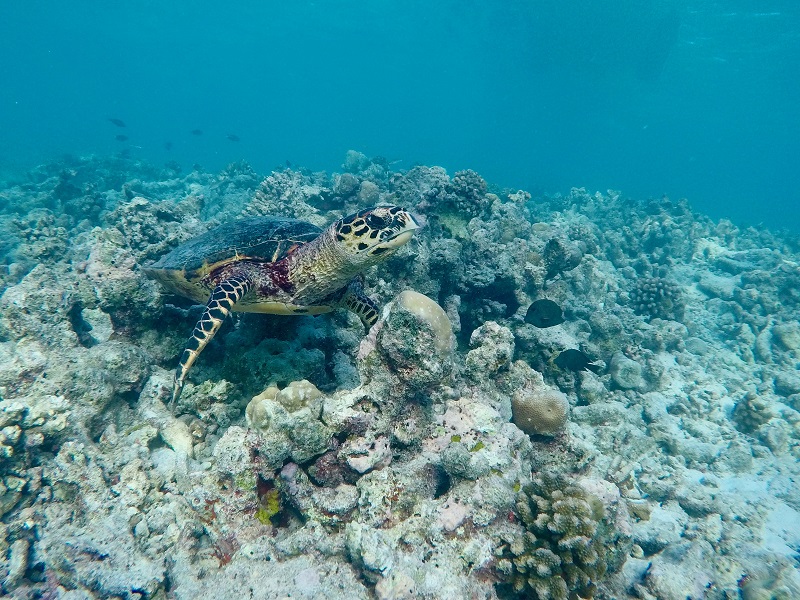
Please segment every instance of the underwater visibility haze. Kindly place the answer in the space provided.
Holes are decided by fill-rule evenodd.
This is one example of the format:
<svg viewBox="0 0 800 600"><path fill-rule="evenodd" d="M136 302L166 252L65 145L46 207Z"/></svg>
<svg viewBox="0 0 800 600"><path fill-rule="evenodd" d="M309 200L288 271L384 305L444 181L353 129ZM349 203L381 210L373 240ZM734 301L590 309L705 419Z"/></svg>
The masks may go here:
<svg viewBox="0 0 800 600"><path fill-rule="evenodd" d="M800 107L800 7L789 0L363 1L62 3L34 0L0 5L0 597L21 600L152 600L212 598L367 600L783 600L800 598Z"/></svg>
<svg viewBox="0 0 800 600"><path fill-rule="evenodd" d="M715 218L728 217L738 223L800 228L797 197L800 148L800 7L793 1L610 0L502 2L338 1L318 2L140 2L101 4L84 0L67 4L39 0L0 7L0 166L29 166L62 153L110 153L124 148L157 164L170 160L215 170L243 158L262 171L288 161L314 169L334 169L344 151L351 148L408 164L439 164L449 169L473 168L500 184L553 193L576 187L621 190L632 198L684 197ZM123 119L128 128L117 131L107 117Z"/></svg>

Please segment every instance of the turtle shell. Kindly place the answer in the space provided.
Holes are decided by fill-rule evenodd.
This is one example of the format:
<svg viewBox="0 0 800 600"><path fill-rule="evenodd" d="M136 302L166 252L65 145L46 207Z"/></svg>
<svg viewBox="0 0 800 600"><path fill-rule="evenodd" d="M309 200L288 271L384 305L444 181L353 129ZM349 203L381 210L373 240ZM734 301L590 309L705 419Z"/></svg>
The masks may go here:
<svg viewBox="0 0 800 600"><path fill-rule="evenodd" d="M185 293L187 284L194 287L210 272L227 264L243 260L253 260L266 263L273 263L280 260L298 247L318 237L322 229L309 223L294 219L270 216L248 218L223 224L177 247L154 263L145 268L146 273L175 290Z"/></svg>

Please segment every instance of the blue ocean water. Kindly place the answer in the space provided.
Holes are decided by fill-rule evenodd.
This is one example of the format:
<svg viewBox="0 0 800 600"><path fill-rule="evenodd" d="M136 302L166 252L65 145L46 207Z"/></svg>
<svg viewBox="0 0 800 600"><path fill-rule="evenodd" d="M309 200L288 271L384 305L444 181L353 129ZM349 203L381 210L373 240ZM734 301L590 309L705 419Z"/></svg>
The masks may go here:
<svg viewBox="0 0 800 600"><path fill-rule="evenodd" d="M800 81L800 6L795 0L606 0L503 2L391 0L241 1L231 3L143 1L121 3L33 1L0 4L0 172L7 173L65 154L110 153L125 150L157 164L170 160L214 170L234 160L248 160L260 173L289 162L314 169L336 170L348 148L385 157L401 168L418 162L479 171L489 182L541 192L567 192L572 186L620 190L632 198L687 197L696 209L741 223L800 229Z"/></svg>

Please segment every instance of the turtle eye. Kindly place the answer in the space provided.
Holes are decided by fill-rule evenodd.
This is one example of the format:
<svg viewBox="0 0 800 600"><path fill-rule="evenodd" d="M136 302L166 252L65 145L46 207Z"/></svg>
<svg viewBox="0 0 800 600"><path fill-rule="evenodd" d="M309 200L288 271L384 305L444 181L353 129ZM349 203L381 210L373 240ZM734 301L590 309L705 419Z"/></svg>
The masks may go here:
<svg viewBox="0 0 800 600"><path fill-rule="evenodd" d="M384 228L386 224L384 219L375 215L376 214L372 213L367 215L365 219L367 225L374 229L380 229Z"/></svg>

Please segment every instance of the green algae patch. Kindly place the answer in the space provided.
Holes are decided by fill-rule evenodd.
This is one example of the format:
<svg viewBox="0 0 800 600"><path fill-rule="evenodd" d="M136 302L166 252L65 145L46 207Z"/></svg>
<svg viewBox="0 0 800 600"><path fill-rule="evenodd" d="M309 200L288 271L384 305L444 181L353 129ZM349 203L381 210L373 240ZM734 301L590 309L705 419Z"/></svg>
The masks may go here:
<svg viewBox="0 0 800 600"><path fill-rule="evenodd" d="M254 514L255 518L263 525L271 525L277 527L285 527L287 515L282 499L280 483L272 479L264 479L259 476L256 481L256 486L258 497L258 507Z"/></svg>
<svg viewBox="0 0 800 600"><path fill-rule="evenodd" d="M451 213L444 213L440 215L440 222L443 228L447 230L454 238L465 240L469 239L469 232L468 228L469 220L457 214Z"/></svg>
<svg viewBox="0 0 800 600"><path fill-rule="evenodd" d="M279 489L273 488L266 491L260 498L260 505L255 514L256 519L264 525L268 525L272 524L272 519L281 512L282 508Z"/></svg>
<svg viewBox="0 0 800 600"><path fill-rule="evenodd" d="M244 472L237 474L234 478L234 484L237 489L244 491L250 491L256 488L257 478L255 474L248 472Z"/></svg>

